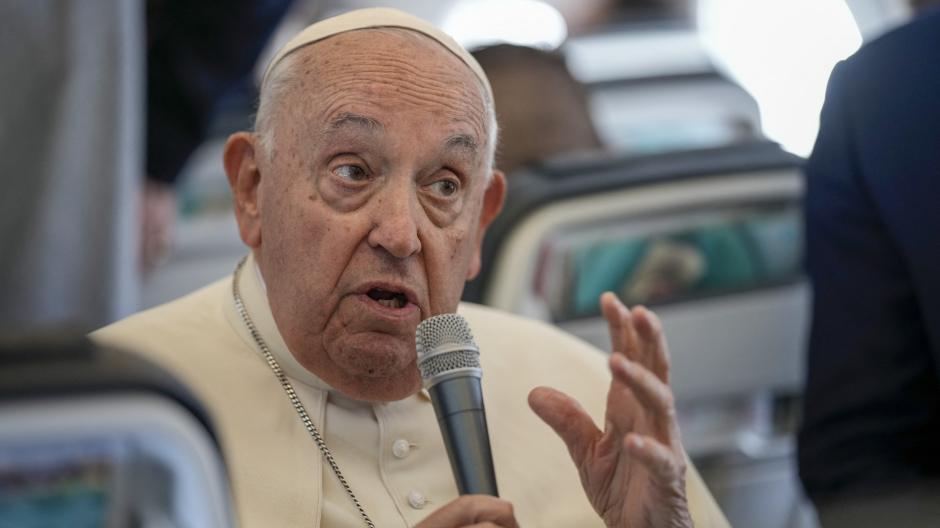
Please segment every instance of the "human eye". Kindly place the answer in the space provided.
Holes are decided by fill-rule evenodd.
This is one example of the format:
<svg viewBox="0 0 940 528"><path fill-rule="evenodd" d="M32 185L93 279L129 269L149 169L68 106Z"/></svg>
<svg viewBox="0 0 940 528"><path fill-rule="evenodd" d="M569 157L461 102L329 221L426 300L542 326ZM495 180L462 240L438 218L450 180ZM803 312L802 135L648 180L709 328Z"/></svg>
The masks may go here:
<svg viewBox="0 0 940 528"><path fill-rule="evenodd" d="M435 192L441 196L448 197L455 195L458 190L458 184L451 180L445 179L432 183L429 187Z"/></svg>
<svg viewBox="0 0 940 528"><path fill-rule="evenodd" d="M367 179L367 175L364 169L355 165L343 165L333 169L332 172L341 178L350 181L358 182Z"/></svg>

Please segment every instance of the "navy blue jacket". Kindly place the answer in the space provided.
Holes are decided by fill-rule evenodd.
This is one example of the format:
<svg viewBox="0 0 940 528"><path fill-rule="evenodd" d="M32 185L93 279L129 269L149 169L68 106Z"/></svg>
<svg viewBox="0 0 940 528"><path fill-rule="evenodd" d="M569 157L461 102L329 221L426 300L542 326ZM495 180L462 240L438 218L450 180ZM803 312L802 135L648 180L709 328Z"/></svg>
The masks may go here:
<svg viewBox="0 0 940 528"><path fill-rule="evenodd" d="M814 287L814 313L809 353L804 420L799 436L799 473L812 500L897 489L940 475L940 251L940 9L932 9L908 24L869 44L834 69L829 85L815 149L808 163L806 207L807 268Z"/></svg>

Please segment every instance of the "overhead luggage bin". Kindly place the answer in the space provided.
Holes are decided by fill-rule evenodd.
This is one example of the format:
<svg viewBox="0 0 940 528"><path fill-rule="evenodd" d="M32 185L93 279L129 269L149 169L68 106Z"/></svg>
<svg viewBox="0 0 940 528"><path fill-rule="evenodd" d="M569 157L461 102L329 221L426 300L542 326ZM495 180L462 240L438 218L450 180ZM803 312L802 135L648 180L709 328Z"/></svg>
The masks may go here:
<svg viewBox="0 0 940 528"><path fill-rule="evenodd" d="M761 136L761 114L756 100L743 88L721 73L702 44L701 36L694 24L683 23L653 22L611 27L606 31L569 39L562 48L572 75L587 86L594 124L607 147L619 152L650 154L678 150L713 148Z"/></svg>
<svg viewBox="0 0 940 528"><path fill-rule="evenodd" d="M479 277L467 285L463 298L550 322L608 351L610 344L606 325L598 310L598 295L613 290L628 304L646 304L660 315L668 333L673 367L671 384L679 402L770 391L798 391L802 384L803 348L808 324L809 290L802 271L803 245L801 202L804 187L801 167L803 160L766 141L719 148L635 157L553 160L512 176L503 213L492 223L483 244L483 265Z"/></svg>

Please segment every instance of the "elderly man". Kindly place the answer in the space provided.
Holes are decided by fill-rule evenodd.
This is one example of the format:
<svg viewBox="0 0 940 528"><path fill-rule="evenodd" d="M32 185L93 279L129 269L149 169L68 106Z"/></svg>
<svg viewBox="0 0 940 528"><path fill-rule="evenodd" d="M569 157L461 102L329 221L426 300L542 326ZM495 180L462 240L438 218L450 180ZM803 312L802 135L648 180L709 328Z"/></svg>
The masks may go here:
<svg viewBox="0 0 940 528"><path fill-rule="evenodd" d="M137 350L174 371L193 387L214 414L231 475L238 514L243 526L415 526L426 528L473 526L542 527L726 526L726 522L682 452L668 384L668 355L658 319L643 308L627 309L610 293L600 300L615 343L608 369L598 351L550 327L480 307L459 304L463 283L478 272L483 231L500 210L505 190L504 175L492 169L496 127L489 86L477 63L456 43L430 24L393 10L373 9L343 15L308 27L273 59L263 85L256 134L240 133L230 137L224 155L241 235L252 251L232 276L175 302L132 317L92 334L98 341ZM456 311L467 317L482 351L483 383L501 498L458 495L433 411L416 365L415 328L426 317ZM538 416L562 437L556 439Z"/></svg>

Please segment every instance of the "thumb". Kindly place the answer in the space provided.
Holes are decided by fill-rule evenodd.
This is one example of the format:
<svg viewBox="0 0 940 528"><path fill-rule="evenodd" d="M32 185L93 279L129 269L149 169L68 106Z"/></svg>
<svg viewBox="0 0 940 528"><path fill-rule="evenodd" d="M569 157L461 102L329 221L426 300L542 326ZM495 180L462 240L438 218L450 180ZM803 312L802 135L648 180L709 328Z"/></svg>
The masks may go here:
<svg viewBox="0 0 940 528"><path fill-rule="evenodd" d="M603 434L583 408L577 401L562 392L546 387L538 387L529 393L528 402L535 413L558 434L565 443L573 460L577 464L587 456L589 446L595 442L599 436Z"/></svg>

